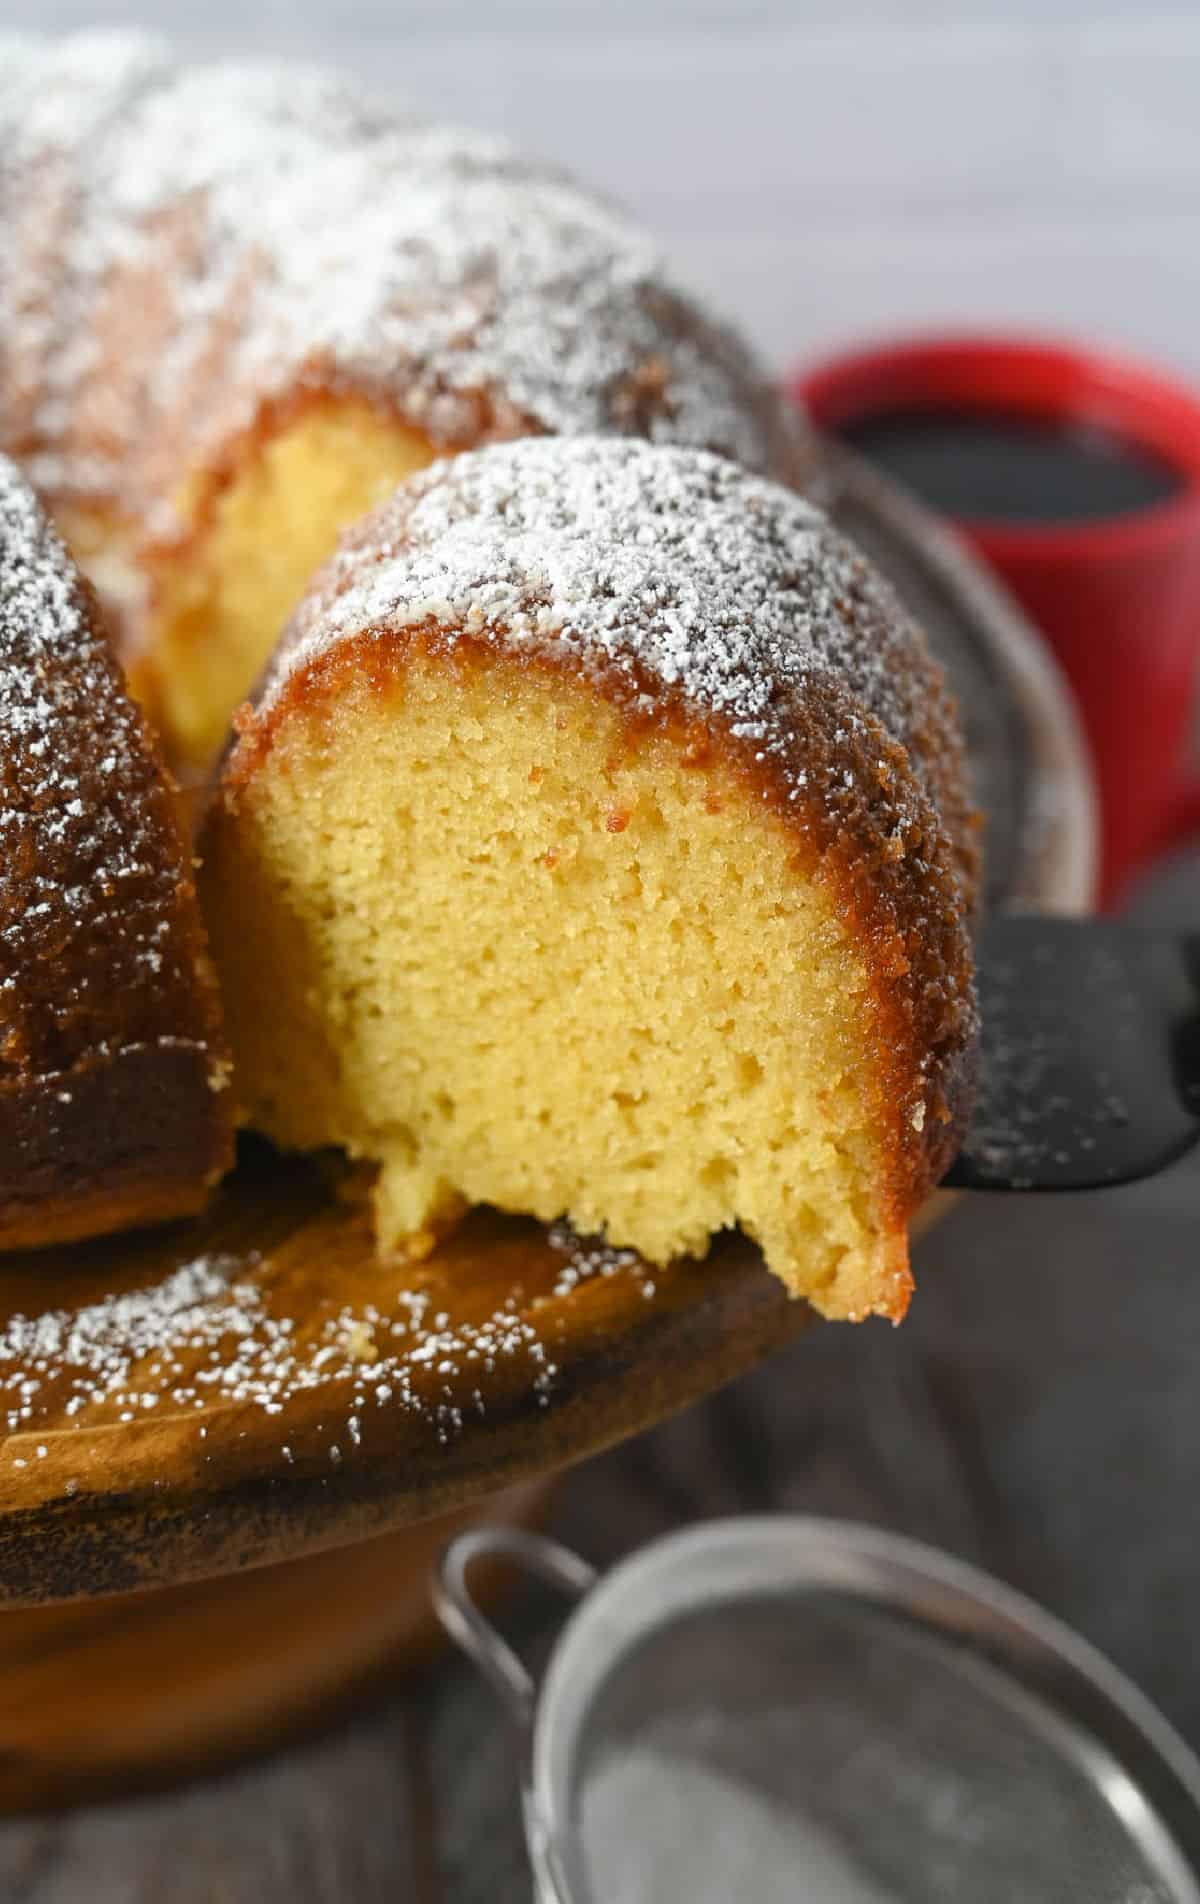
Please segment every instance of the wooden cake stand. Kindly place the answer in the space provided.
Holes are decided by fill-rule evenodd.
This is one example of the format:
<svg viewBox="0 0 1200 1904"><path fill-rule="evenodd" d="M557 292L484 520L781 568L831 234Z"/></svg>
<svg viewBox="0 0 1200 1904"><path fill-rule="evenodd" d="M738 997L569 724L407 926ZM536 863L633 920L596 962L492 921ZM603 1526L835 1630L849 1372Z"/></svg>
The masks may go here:
<svg viewBox="0 0 1200 1904"><path fill-rule="evenodd" d="M481 1514L526 1520L536 1513L550 1475L696 1400L793 1336L809 1318L738 1238L662 1272L564 1233L480 1210L419 1267L380 1267L362 1211L313 1169L247 1145L235 1173L203 1220L153 1235L2 1259L0 1296L0 1804L19 1809L180 1775L216 1758L259 1748L431 1646L426 1579L432 1558L452 1527ZM1051 666L1007 602L921 513L857 464L831 453L823 479L826 505L895 579L949 666L965 708L980 800L989 814L989 903L1079 908L1091 897L1093 812L1072 716Z"/></svg>

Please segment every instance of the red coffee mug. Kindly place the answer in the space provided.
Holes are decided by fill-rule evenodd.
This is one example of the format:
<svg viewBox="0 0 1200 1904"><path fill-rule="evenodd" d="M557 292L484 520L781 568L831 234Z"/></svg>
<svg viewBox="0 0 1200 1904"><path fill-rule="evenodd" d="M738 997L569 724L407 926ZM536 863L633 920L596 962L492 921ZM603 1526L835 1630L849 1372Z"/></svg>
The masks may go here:
<svg viewBox="0 0 1200 1904"><path fill-rule="evenodd" d="M1167 461L1181 487L1165 500L1129 515L1075 522L1022 524L986 519L955 519L954 525L999 574L1056 650L1078 700L1099 778L1103 833L1103 897L1110 902L1137 868L1176 840L1200 829L1200 778L1188 774L1187 760L1200 666L1200 396L1135 362L1071 346L987 336L929 338L855 352L795 375L789 387L828 433L885 413L918 408L1001 412L1102 429Z"/></svg>

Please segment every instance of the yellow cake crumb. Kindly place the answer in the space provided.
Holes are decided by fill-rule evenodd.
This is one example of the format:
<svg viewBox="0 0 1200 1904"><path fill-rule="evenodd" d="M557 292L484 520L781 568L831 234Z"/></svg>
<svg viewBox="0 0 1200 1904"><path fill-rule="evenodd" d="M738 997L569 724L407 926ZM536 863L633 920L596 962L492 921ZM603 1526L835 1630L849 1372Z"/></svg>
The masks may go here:
<svg viewBox="0 0 1200 1904"><path fill-rule="evenodd" d="M355 398L316 405L263 443L218 497L213 514L182 561L169 549L153 565L144 662L134 683L157 715L169 747L182 765L202 768L225 739L232 710L247 697L314 569L332 553L339 532L388 494L398 482L434 460L429 440ZM195 514L198 498L180 501L185 521Z"/></svg>
<svg viewBox="0 0 1200 1904"><path fill-rule="evenodd" d="M830 891L797 868L795 834L715 760L699 772L665 733L628 750L617 709L582 681L496 657L486 666L449 666L424 657L383 681L348 675L336 706L301 705L241 794L213 815L203 883L226 998L243 1116L285 1147L337 1146L378 1164L375 1219L384 1251L429 1234L464 1200L571 1223L662 1265L740 1224L791 1290L833 1316L902 1312L908 1286L904 1237L885 1208L869 979L861 948Z"/></svg>

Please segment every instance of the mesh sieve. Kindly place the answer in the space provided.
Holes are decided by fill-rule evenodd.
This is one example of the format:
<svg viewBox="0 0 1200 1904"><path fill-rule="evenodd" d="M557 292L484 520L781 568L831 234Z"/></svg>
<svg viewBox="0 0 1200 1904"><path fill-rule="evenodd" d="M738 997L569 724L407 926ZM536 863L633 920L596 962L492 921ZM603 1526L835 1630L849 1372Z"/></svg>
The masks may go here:
<svg viewBox="0 0 1200 1904"><path fill-rule="evenodd" d="M1199 1895L1170 1836L1109 1752L983 1656L921 1622L845 1595L814 1593L750 1598L697 1611L660 1626L621 1656L597 1696L578 1741L564 1842L570 1895L589 1904L811 1900L827 1904L1032 1904L1165 1904Z"/></svg>
<svg viewBox="0 0 1200 1904"><path fill-rule="evenodd" d="M587 1564L537 1536L476 1531L451 1546L438 1583L442 1617L507 1702L524 1751L526 1820L535 1872L545 1904L959 1904L1200 1904L1200 1766L1149 1703L1088 1645L1029 1602L951 1558L875 1530L783 1515L713 1523L659 1540L597 1583ZM496 1546L578 1599L539 1687L470 1599L465 1572L472 1558Z"/></svg>

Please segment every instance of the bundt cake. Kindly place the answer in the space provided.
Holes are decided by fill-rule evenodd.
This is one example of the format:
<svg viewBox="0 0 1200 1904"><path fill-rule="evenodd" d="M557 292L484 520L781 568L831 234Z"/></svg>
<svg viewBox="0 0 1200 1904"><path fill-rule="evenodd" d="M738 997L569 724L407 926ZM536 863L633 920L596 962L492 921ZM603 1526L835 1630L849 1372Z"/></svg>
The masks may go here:
<svg viewBox="0 0 1200 1904"><path fill-rule="evenodd" d="M96 604L20 472L0 458L0 1248L23 1247L70 1240L192 1212L230 1160L232 1127L227 1060L191 870L169 783L98 621Z"/></svg>
<svg viewBox="0 0 1200 1904"><path fill-rule="evenodd" d="M465 1200L572 1223L662 1264L740 1223L787 1286L830 1316L901 1315L908 1297L907 1220L952 1157L970 1097L975 1030L969 927L975 853L956 720L939 669L887 586L799 496L705 452L600 437L531 439L462 455L418 475L344 541L295 616L228 753L203 832L201 885L226 1002L241 1114L284 1147L336 1146L377 1164L376 1228L385 1249L426 1237Z"/></svg>
<svg viewBox="0 0 1200 1904"><path fill-rule="evenodd" d="M132 682L151 702L177 760L202 760L218 746L316 565L332 552L337 532L437 455L523 434L619 433L708 447L789 482L803 478L806 447L798 425L739 342L663 281L653 249L624 217L550 166L530 161L499 140L396 118L332 76L306 67L225 64L179 70L151 40L97 35L8 44L0 84L0 446L24 461L88 574L118 612Z"/></svg>

